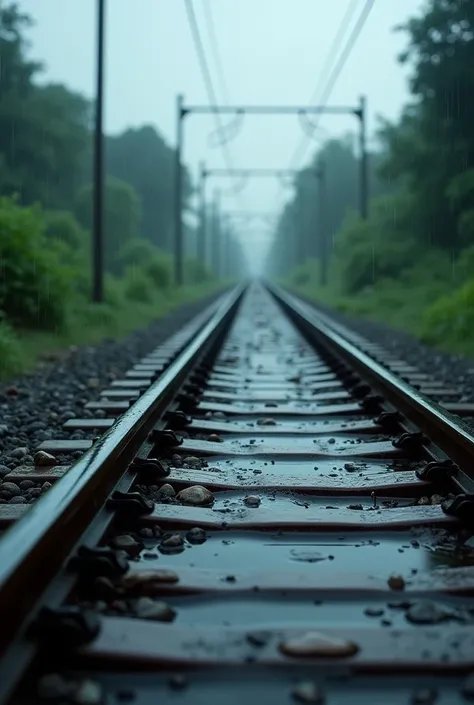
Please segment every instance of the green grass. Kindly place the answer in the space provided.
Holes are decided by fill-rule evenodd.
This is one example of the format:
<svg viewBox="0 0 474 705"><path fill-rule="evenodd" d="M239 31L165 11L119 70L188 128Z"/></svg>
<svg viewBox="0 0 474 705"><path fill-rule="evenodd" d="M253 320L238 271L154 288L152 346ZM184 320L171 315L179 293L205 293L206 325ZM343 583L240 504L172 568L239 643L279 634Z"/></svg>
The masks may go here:
<svg viewBox="0 0 474 705"><path fill-rule="evenodd" d="M5 323L0 323L0 380L5 381L15 375L31 371L41 359L58 357L72 345L94 345L106 338L120 339L154 321L158 320L181 305L202 299L224 289L225 284L213 282L169 291L165 294L156 294L152 302L147 303L131 302L123 299L113 304L94 304L78 300L69 313L67 326L62 330L55 331L33 330L14 330Z"/></svg>
<svg viewBox="0 0 474 705"><path fill-rule="evenodd" d="M388 325L397 330L410 333L423 342L439 350L474 357L474 279L461 286L456 285L451 282L438 280L428 272L426 277L408 278L400 280L379 280L370 288L350 296L341 294L340 289L336 286L322 288L313 282L303 284L286 281L286 286L314 301L325 305L347 315Z"/></svg>

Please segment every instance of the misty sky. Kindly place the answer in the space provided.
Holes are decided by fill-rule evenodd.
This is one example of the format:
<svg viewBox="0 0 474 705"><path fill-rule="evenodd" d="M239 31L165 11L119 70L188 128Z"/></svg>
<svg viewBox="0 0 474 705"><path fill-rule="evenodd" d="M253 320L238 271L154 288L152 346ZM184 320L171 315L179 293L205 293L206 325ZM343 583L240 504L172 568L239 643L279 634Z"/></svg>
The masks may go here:
<svg viewBox="0 0 474 705"><path fill-rule="evenodd" d="M230 102L234 104L307 104L318 82L319 73L350 0L193 0L217 92L219 88L211 46L207 39L204 6L207 1L212 10ZM181 91L189 104L204 104L208 102L182 0L107 0L106 130L115 133L127 127L153 123L171 144L175 138L175 95ZM404 103L408 100L407 71L397 63L396 56L407 44L406 34L393 32L393 27L417 13L424 3L420 0L376 0L375 5L327 105L356 106L361 93L367 95L369 114L369 131L373 132L378 114L395 119ZM31 55L44 61L47 69L45 80L60 81L92 97L94 89L95 35L95 0L19 0L20 7L32 15L37 23L31 32ZM235 167L287 168L303 133L296 116L262 117L247 117L240 135L229 145ZM275 179L252 179L237 201L233 196L223 196L223 204L228 211L244 208L257 211L278 210L291 192ZM185 160L195 176L199 160L204 159L209 167L224 167L221 150L208 148L208 137L214 126L212 116L191 116L185 123ZM322 118L320 138L357 130L357 120L350 116L326 116ZM228 189L231 180L216 177L208 185ZM361 12L365 0L359 0L352 24ZM261 229L250 232L253 241L260 236ZM219 101L223 104L225 96L218 92ZM317 142L308 143L313 150Z"/></svg>

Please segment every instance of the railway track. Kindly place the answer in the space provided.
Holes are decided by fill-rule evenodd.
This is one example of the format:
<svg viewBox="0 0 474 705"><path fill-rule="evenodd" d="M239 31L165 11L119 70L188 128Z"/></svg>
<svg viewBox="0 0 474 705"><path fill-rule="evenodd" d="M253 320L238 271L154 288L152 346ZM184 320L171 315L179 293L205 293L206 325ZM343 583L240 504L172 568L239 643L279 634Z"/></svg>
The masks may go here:
<svg viewBox="0 0 474 705"><path fill-rule="evenodd" d="M98 419L70 419L65 427L103 434L93 440L45 442L38 450L61 459L60 464L15 469L4 481L28 479L50 482L52 486L34 505L0 505L0 616L0 702L31 703L48 700L89 705L106 702L207 704L213 702L356 704L463 703L474 699L474 555L473 437L469 426L448 410L469 414L460 390L449 389L337 325L279 289L254 285L230 292L209 312L134 368L89 408L101 411ZM66 463L69 453L85 452L75 463Z"/></svg>

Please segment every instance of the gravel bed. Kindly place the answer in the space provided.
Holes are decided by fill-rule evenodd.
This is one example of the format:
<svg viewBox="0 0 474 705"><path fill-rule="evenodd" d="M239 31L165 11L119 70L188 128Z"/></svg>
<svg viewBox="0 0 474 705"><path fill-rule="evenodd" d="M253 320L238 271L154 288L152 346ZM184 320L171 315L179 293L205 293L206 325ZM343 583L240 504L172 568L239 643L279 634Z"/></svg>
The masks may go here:
<svg viewBox="0 0 474 705"><path fill-rule="evenodd" d="M437 350L419 342L414 336L390 327L384 324L353 317L340 313L320 304L316 305L306 297L300 297L305 301L323 312L333 317L337 322L350 328L367 339L380 345L397 357L417 367L420 371L431 375L438 380L445 382L447 387L459 387L464 391L460 401L467 402L474 402L474 360L466 357Z"/></svg>
<svg viewBox="0 0 474 705"><path fill-rule="evenodd" d="M25 480L18 483L4 482L2 478L11 470L21 465L33 465L35 448L43 441L51 438L64 439L81 439L92 438L99 434L92 431L66 431L61 427L66 420L76 417L93 418L101 415L84 409L85 404L98 398L99 392L107 387L111 381L120 377L143 357L175 333L216 299L216 294L203 300L185 305L161 319L119 341L107 339L96 345L81 347L72 346L67 350L49 355L47 360L40 362L34 371L0 385L0 503L22 504L34 502L39 495L52 485L48 482L41 483ZM56 457L59 463L68 463L83 454L80 450L74 453Z"/></svg>

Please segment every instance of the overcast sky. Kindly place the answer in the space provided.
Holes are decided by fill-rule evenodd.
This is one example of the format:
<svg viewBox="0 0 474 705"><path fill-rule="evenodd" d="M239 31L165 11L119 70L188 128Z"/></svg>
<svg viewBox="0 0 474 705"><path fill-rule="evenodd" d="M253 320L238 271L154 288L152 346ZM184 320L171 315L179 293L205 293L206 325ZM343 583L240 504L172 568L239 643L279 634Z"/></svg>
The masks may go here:
<svg viewBox="0 0 474 705"><path fill-rule="evenodd" d="M235 104L307 104L317 85L321 69L348 5L353 1L357 5L351 27L357 20L366 0L193 0L215 85L219 89L214 59L206 30L205 3L209 6L213 17L230 103ZM129 127L151 122L172 145L175 140L175 95L182 91L188 104L204 104L208 101L185 11L184 0L107 0L106 130L115 133ZM361 93L367 96L369 115L369 131L373 133L377 114L396 119L404 102L408 101L407 71L396 62L397 55L406 45L406 34L393 32L394 26L417 14L424 3L420 0L375 0L375 4L327 105L356 106ZM31 54L45 62L47 80L63 82L91 97L94 91L96 0L19 0L19 5L36 19L36 25L29 35L32 41ZM296 116L272 117L246 117L240 135L229 145L235 166L244 168L287 168L303 133ZM208 138L214 124L212 116L191 116L186 122L184 159L195 175L199 160L205 160L209 168L224 167L221 150L208 148ZM289 194L276 179L252 179L237 201L233 196L223 196L223 203L229 211L243 208L258 211L276 210ZM357 130L356 118L349 116L324 116L321 122L321 137ZM229 187L229 181L215 177L209 187ZM308 158L316 143L309 142ZM222 93L218 93L219 102L225 102Z"/></svg>

